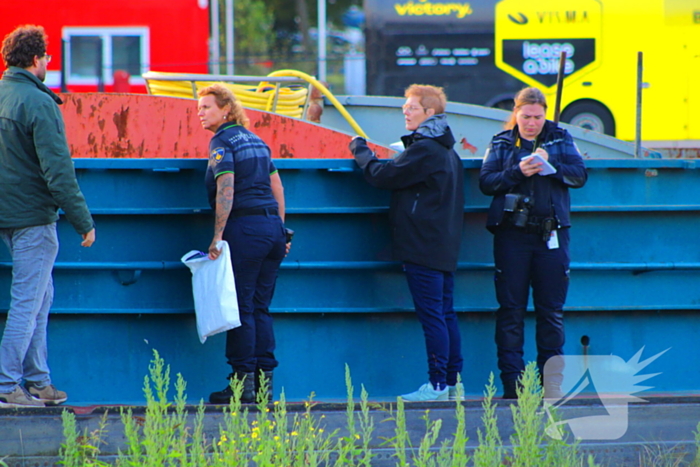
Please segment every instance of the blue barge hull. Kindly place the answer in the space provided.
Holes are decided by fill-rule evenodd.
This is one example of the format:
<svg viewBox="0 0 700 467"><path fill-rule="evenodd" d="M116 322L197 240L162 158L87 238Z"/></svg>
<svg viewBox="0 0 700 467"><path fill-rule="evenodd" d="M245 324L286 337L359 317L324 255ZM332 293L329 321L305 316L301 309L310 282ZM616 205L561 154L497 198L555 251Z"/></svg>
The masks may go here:
<svg viewBox="0 0 700 467"><path fill-rule="evenodd" d="M181 373L188 383L187 392L193 403L224 386L229 371L223 355L224 335L215 336L200 345L196 332L189 272L178 260L186 251L208 247L212 222L203 187L205 159L75 159L78 177L96 220L98 241L92 249L81 249L78 237L63 217L59 223L61 248L54 272L56 294L49 330L49 356L55 384L69 393L71 404L112 403L143 403L142 386L153 349L157 349L175 373ZM275 318L280 365L275 380L277 394L283 387L289 400L301 400L314 391L318 400L341 400L345 397L344 364L349 364L356 387L363 383L374 400L390 399L425 382L427 372L423 339L400 266L391 260L388 215L389 193L368 186L352 160L281 160L276 161L284 183L288 208L287 225L297 231L291 253L282 265L272 309ZM644 159L586 160L591 175L585 188L572 191L573 212L571 285L567 305L567 354L616 355L627 360L644 346L644 358L671 349L646 369L648 373L661 373L648 382L659 392L681 394L700 392L699 356L694 352L700 331L700 250L696 236L700 229L700 167L691 160ZM464 382L468 394L480 394L491 372L497 373L493 335L495 303L491 235L483 228L489 199L478 191L479 159L465 159L465 226L455 289L455 306L459 313L465 359ZM0 311L9 308L10 258L4 247L0 251ZM526 337L526 359L534 359L534 328L530 317Z"/></svg>

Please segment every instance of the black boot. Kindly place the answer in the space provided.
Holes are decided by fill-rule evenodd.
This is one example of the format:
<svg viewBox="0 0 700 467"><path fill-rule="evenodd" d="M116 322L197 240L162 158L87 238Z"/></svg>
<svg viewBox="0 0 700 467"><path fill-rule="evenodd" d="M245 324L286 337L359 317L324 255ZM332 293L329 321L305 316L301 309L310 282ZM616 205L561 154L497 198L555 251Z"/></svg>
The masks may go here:
<svg viewBox="0 0 700 467"><path fill-rule="evenodd" d="M517 392L518 388L522 389L522 386L519 380L511 380L507 381L502 381L504 390L503 394L502 399L517 399L518 397Z"/></svg>
<svg viewBox="0 0 700 467"><path fill-rule="evenodd" d="M236 379L243 382L243 390L240 398L241 403L255 403L255 388L254 373L235 372L230 374L227 378L229 381ZM209 402L213 404L228 404L234 395L230 383L221 391L210 393Z"/></svg>
<svg viewBox="0 0 700 467"><path fill-rule="evenodd" d="M273 398L273 371L265 371L261 369L256 369L255 388L255 393L258 398L265 397L268 403L272 402ZM265 393L261 395L260 390L263 386L266 390ZM264 384L262 383L264 378Z"/></svg>

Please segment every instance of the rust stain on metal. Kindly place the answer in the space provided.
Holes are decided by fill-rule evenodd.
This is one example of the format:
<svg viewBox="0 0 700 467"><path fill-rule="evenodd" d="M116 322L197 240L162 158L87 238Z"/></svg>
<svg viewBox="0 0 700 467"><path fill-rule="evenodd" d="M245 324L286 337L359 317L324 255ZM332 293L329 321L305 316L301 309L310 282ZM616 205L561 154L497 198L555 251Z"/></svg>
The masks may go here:
<svg viewBox="0 0 700 467"><path fill-rule="evenodd" d="M700 158L700 148L680 147L682 148L657 148L654 152L658 153L664 158L668 158L677 159L681 158L688 159L696 159ZM648 150L646 154L648 157Z"/></svg>
<svg viewBox="0 0 700 467"><path fill-rule="evenodd" d="M66 132L73 157L158 158L190 158L205 159L209 155L207 150L212 134L202 129L193 101L146 95L126 95L86 93L82 94L63 94L66 104L60 106L66 125ZM352 136L327 128L292 118L250 109L246 109L251 122L250 128L267 143L275 158L352 158L347 148ZM380 158L388 158L391 151L385 147L369 144ZM153 119L155 114L166 118ZM106 124L110 118L113 124Z"/></svg>
<svg viewBox="0 0 700 467"><path fill-rule="evenodd" d="M294 154L290 151L286 144L284 144L284 143L280 145L279 150L279 154L278 154L280 158L294 158Z"/></svg>
<svg viewBox="0 0 700 467"><path fill-rule="evenodd" d="M201 129L201 124L198 116L194 109L187 108L187 119L185 123L191 121L196 121L196 125ZM186 125L187 135L189 137L191 137L193 133L193 125Z"/></svg>
<svg viewBox="0 0 700 467"><path fill-rule="evenodd" d="M121 111L114 113L113 117L113 121L117 129L119 140L127 138L127 128L129 117L129 110L128 106L125 110L122 106Z"/></svg>
<svg viewBox="0 0 700 467"><path fill-rule="evenodd" d="M253 125L254 128L262 128L269 127L271 126L272 116L271 114L262 114L260 119L257 120Z"/></svg>

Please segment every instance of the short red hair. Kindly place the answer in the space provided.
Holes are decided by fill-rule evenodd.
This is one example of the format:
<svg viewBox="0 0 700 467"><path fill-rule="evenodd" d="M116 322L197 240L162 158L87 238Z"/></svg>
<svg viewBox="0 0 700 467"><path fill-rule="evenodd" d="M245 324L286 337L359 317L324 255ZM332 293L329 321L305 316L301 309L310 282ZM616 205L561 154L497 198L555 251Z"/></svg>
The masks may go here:
<svg viewBox="0 0 700 467"><path fill-rule="evenodd" d="M445 112L447 102L447 98L442 87L438 87L430 85L413 84L406 89L404 97L419 97L422 106L427 109L429 108L434 110L437 115Z"/></svg>

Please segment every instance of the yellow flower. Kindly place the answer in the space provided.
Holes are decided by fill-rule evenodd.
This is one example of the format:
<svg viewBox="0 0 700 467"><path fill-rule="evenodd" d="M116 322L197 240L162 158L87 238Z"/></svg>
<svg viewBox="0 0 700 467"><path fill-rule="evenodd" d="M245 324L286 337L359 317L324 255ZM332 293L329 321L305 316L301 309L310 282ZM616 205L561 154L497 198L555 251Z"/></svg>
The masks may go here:
<svg viewBox="0 0 700 467"><path fill-rule="evenodd" d="M277 436L275 436L272 438L276 441L279 441L280 439L280 437L276 435Z"/></svg>
<svg viewBox="0 0 700 467"><path fill-rule="evenodd" d="M297 431L292 431L291 434L291 436L296 436L298 435Z"/></svg>
<svg viewBox="0 0 700 467"><path fill-rule="evenodd" d="M253 431L251 434L251 438L255 439L258 438L259 435L258 434L256 431Z"/></svg>
<svg viewBox="0 0 700 467"><path fill-rule="evenodd" d="M360 439L360 435L359 434L355 434L355 438L358 439Z"/></svg>

